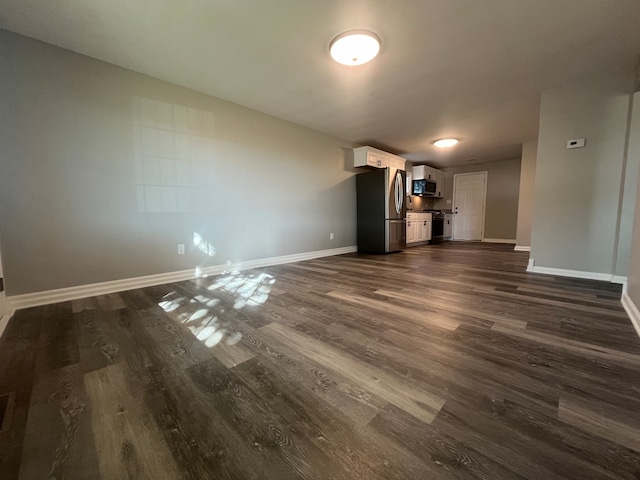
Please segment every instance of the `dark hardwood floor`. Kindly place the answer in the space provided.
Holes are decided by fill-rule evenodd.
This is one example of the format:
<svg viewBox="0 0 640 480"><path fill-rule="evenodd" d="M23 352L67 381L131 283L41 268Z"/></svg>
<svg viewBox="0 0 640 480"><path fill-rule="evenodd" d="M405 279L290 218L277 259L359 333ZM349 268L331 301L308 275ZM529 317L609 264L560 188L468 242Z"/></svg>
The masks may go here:
<svg viewBox="0 0 640 480"><path fill-rule="evenodd" d="M514 252L511 245L447 243L385 256L351 254L159 286L18 311L0 341L0 479L155 479L441 479L640 479L640 342L619 302L620 287L607 283L524 273L529 254Z"/></svg>

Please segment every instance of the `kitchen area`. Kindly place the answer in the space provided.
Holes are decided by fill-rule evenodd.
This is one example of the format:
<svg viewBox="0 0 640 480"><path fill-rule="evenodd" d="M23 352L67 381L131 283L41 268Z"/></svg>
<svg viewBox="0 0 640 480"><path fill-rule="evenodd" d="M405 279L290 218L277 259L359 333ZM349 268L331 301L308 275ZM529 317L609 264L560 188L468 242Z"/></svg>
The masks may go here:
<svg viewBox="0 0 640 480"><path fill-rule="evenodd" d="M445 202L446 180L445 172L426 165L416 165L412 167L408 167L406 187L407 217L407 233L406 240L407 246L412 246L429 243L438 243L452 239L453 211L449 208L436 208L443 207L440 203ZM436 205L436 201L441 201Z"/></svg>
<svg viewBox="0 0 640 480"><path fill-rule="evenodd" d="M354 166L367 168L372 171L356 175L358 210L358 250L363 252L380 253L392 253L407 247L438 243L451 240L453 231L453 212L451 208L451 199L446 198L446 176L445 172L426 165L412 165L403 158L369 146L354 148Z"/></svg>

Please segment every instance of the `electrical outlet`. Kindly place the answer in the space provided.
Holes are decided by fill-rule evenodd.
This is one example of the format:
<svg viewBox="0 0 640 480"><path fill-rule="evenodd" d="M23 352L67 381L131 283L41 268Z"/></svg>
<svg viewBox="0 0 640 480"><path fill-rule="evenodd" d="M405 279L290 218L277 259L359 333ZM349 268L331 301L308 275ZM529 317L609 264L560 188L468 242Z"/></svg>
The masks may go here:
<svg viewBox="0 0 640 480"><path fill-rule="evenodd" d="M178 244L177 249L178 247L178 254L180 255L184 255L185 253L185 245L183 244Z"/></svg>
<svg viewBox="0 0 640 480"><path fill-rule="evenodd" d="M451 199L447 199L446 202L447 205L451 205L452 201Z"/></svg>
<svg viewBox="0 0 640 480"><path fill-rule="evenodd" d="M334 233L330 233L329 235L329 239L332 240L334 239Z"/></svg>

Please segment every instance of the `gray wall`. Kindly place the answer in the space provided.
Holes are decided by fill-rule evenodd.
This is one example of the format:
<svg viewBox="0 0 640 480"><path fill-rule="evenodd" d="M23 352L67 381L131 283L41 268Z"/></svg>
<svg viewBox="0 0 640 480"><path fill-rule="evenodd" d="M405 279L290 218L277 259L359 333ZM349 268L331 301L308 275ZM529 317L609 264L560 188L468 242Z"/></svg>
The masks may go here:
<svg viewBox="0 0 640 480"><path fill-rule="evenodd" d="M619 234L617 250L615 261L615 274L622 277L627 276L631 251L632 234L634 213L636 202L638 176L640 171L640 92L636 92L631 98L632 104L629 125L629 140L624 172L622 198L620 212Z"/></svg>
<svg viewBox="0 0 640 480"><path fill-rule="evenodd" d="M533 214L533 210L535 179L537 151L537 139L524 142L522 146L522 154L520 180L518 209L516 245L523 247L530 247L531 243L531 229Z"/></svg>
<svg viewBox="0 0 640 480"><path fill-rule="evenodd" d="M12 295L219 264L355 245L355 184L348 143L290 123L121 68L0 30L0 146L0 229L7 293ZM200 235L206 245L205 254L194 246L194 234ZM187 244L187 255L177 256L178 243Z"/></svg>
<svg viewBox="0 0 640 480"><path fill-rule="evenodd" d="M536 266L600 273L612 273L616 243L616 226L620 195L631 78L623 76L596 78L544 92L541 99L540 125L535 186L531 254ZM566 140L586 137L586 148L566 150Z"/></svg>
<svg viewBox="0 0 640 480"><path fill-rule="evenodd" d="M628 294L636 306L640 308L640 195L636 195L635 200L635 209L633 217L632 232L632 240L629 247L630 253L630 260L628 266ZM634 120L631 124L629 139L628 158L628 162L640 162L640 125L637 120L640 112L640 93L635 93L633 105L633 116ZM640 188L640 175L636 175L636 188Z"/></svg>
<svg viewBox="0 0 640 480"><path fill-rule="evenodd" d="M453 178L454 174L488 171L485 217L484 237L491 239L514 240L516 236L518 212L518 205L520 178L520 159L510 160L464 165L444 169L446 176L445 198L436 200L434 208L451 208L453 204L447 204L447 199L453 199Z"/></svg>

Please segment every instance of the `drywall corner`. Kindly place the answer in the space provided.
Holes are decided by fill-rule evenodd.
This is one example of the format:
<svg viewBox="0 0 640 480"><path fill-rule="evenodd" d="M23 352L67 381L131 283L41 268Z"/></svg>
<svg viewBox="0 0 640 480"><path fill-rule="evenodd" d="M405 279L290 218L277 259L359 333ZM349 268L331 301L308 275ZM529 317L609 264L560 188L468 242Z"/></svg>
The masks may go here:
<svg viewBox="0 0 640 480"><path fill-rule="evenodd" d="M625 310L628 315L635 330L640 338L640 311L633 301L625 291L622 295L621 302Z"/></svg>
<svg viewBox="0 0 640 480"><path fill-rule="evenodd" d="M621 187L620 182L622 174L629 103L629 75L602 75L543 92L541 99L539 136L537 150L531 249L537 263L546 267L575 272L601 272L612 275L616 245L616 222ZM566 140L585 137L587 142L584 148L566 149Z"/></svg>
<svg viewBox="0 0 640 480"><path fill-rule="evenodd" d="M516 245L530 247L531 243L531 229L533 213L537 151L537 147L538 139L523 142L520 175L520 180L518 206L517 226L516 237Z"/></svg>

